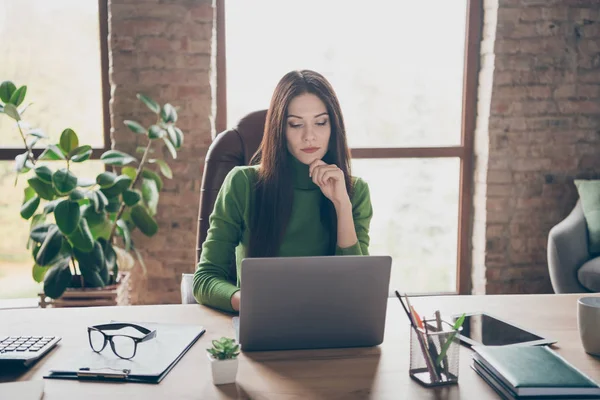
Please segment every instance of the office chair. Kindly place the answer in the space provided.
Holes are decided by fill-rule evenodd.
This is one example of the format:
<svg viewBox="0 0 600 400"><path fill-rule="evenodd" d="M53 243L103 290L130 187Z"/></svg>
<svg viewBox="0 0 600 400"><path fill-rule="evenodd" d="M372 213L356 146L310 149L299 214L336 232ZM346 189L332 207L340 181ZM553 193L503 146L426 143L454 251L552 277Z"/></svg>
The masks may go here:
<svg viewBox="0 0 600 400"><path fill-rule="evenodd" d="M259 147L263 134L267 110L261 110L246 115L238 122L236 127L227 130L217 135L208 150L205 160L205 164L201 187L201 194L199 206L199 216L197 234L196 266L199 262L203 243L206 238L209 225L209 218L213 210L215 201L222 183L229 172L236 166L249 165L250 160ZM193 295L193 274L182 274L181 288L182 304L196 304L197 302ZM231 276L237 276L235 269L235 259L231 267L233 271Z"/></svg>

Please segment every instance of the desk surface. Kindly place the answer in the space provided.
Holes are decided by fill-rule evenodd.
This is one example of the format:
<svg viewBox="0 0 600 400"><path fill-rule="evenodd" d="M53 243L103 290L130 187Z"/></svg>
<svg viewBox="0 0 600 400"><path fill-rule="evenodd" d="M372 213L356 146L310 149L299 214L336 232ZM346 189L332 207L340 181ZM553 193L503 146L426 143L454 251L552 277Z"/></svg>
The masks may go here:
<svg viewBox="0 0 600 400"><path fill-rule="evenodd" d="M384 343L375 348L364 348L241 353L236 384L214 386L211 381L210 365L205 352L211 340L223 336L234 337L231 317L198 305L172 305L59 309L8 310L0 311L2 334L45 334L60 335L63 339L54 350L26 372L18 375L10 371L0 371L0 382L19 380L39 380L56 364L88 349L86 327L113 319L124 320L202 324L207 329L205 333L160 384L78 382L62 380L45 380L45 400L61 399L183 399L245 398L262 399L310 399L315 398L338 399L497 399L495 392L470 369L472 351L461 345L459 385L437 389L425 389L409 378L409 329L406 317L396 299L390 299L388 310ZM473 311L487 311L558 340L554 348L569 361L597 382L600 382L600 361L584 352L578 336L576 310L577 299L582 295L505 295L501 296L456 296L415 298L412 303L421 314L429 315L438 307L444 315Z"/></svg>

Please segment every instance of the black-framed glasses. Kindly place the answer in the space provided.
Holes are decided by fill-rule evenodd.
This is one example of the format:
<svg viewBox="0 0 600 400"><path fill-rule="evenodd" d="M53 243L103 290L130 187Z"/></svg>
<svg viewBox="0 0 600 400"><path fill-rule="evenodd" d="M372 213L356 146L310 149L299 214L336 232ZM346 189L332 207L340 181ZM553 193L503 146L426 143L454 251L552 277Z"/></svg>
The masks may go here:
<svg viewBox="0 0 600 400"><path fill-rule="evenodd" d="M138 343L144 342L156 337L156 330L151 331L139 325L128 323L111 323L87 327L90 346L94 352L99 353L105 348L108 342L115 355L123 359L130 359L134 357L136 353ZM120 334L107 334L103 331L119 330L127 327L131 327L144 334L143 338Z"/></svg>

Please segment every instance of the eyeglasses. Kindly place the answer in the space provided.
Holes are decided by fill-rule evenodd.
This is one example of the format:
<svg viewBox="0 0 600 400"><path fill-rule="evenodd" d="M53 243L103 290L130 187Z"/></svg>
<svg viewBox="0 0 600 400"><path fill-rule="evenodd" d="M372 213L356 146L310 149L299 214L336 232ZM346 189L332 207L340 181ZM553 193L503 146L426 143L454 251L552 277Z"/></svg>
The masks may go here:
<svg viewBox="0 0 600 400"><path fill-rule="evenodd" d="M134 357L136 353L138 343L144 342L156 337L156 330L151 331L138 325L129 323L112 323L87 327L90 346L94 352L99 353L105 348L109 341L114 354L123 359L130 359ZM127 327L131 327L146 335L142 337L136 337L120 334L110 335L102 331L119 330Z"/></svg>

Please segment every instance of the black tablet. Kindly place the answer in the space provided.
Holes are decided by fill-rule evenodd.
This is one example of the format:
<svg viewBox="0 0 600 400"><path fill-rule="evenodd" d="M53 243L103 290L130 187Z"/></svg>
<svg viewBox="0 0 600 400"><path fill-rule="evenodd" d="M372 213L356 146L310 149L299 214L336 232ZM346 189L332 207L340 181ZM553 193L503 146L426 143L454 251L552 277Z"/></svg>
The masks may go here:
<svg viewBox="0 0 600 400"><path fill-rule="evenodd" d="M556 340L546 338L541 335L489 314L480 312L466 314L460 335L460 341L469 346L476 345L495 346L524 344L525 345L546 345L556 343ZM453 315L454 322L460 315Z"/></svg>

